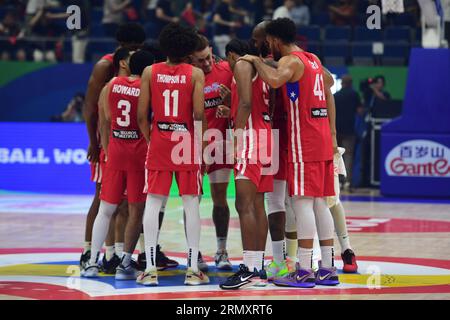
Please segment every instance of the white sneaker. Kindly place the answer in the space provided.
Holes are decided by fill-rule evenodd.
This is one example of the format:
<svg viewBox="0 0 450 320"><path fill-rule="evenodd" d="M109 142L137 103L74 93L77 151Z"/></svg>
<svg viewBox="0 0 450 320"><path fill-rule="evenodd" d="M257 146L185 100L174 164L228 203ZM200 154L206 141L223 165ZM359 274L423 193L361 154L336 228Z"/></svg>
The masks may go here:
<svg viewBox="0 0 450 320"><path fill-rule="evenodd" d="M94 278L98 277L99 269L99 265L96 263L92 264L89 262L87 262L84 267L81 271L80 273L81 277L90 278Z"/></svg>
<svg viewBox="0 0 450 320"><path fill-rule="evenodd" d="M206 284L210 282L208 276L201 271L200 270L196 273L190 268L187 269L184 285L197 285Z"/></svg>
<svg viewBox="0 0 450 320"><path fill-rule="evenodd" d="M215 257L215 264L217 269L222 270L232 270L232 265L228 258L228 254L226 250L221 250L223 251L217 251Z"/></svg>
<svg viewBox="0 0 450 320"><path fill-rule="evenodd" d="M150 271L146 271L142 273L137 277L136 282L138 284L140 284L146 286L156 286L160 283L158 283L158 279L157 270L152 270Z"/></svg>

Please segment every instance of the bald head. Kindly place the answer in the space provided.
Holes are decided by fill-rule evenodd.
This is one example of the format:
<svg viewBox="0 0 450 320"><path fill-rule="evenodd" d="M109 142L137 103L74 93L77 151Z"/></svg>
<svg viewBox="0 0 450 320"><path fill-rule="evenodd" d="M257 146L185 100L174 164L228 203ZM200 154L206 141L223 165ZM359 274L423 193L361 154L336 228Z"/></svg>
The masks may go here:
<svg viewBox="0 0 450 320"><path fill-rule="evenodd" d="M352 87L352 79L351 75L345 74L347 75L343 75L341 79L342 81L342 87L346 88L348 87Z"/></svg>
<svg viewBox="0 0 450 320"><path fill-rule="evenodd" d="M269 23L269 21L262 21L254 27L252 34L252 38L254 45L256 49L260 54L260 55L264 57L268 55L269 53L269 48L266 39L266 27Z"/></svg>

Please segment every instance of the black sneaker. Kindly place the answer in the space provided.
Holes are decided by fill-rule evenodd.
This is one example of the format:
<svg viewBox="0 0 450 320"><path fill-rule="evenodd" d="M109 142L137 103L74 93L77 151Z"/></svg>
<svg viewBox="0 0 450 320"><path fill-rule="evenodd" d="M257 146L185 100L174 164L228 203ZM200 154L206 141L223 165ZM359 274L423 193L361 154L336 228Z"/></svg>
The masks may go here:
<svg viewBox="0 0 450 320"><path fill-rule="evenodd" d="M115 274L116 272L117 267L120 265L121 261L121 260L115 253L112 258L108 261L107 259L106 261L106 255L103 255L103 257L101 267L103 273L108 274Z"/></svg>
<svg viewBox="0 0 450 320"><path fill-rule="evenodd" d="M209 267L208 266L208 265L203 259L201 252L199 250L198 257L198 266L199 270L203 272L207 272Z"/></svg>
<svg viewBox="0 0 450 320"><path fill-rule="evenodd" d="M90 259L91 255L91 251L89 249L86 253L82 253L81 255L79 265L80 263L80 267L82 270L85 269L87 263Z"/></svg>
<svg viewBox="0 0 450 320"><path fill-rule="evenodd" d="M157 245L156 250L156 260L157 270L159 271L164 270L168 268L174 268L178 266L179 264L177 261L170 259L161 251L160 245Z"/></svg>
<svg viewBox="0 0 450 320"><path fill-rule="evenodd" d="M244 264L240 264L239 269L235 274L231 276L223 283L219 285L221 289L228 290L236 290L242 288L253 286L263 286L267 285L267 276L265 270L257 271L256 269L251 273L248 268Z"/></svg>

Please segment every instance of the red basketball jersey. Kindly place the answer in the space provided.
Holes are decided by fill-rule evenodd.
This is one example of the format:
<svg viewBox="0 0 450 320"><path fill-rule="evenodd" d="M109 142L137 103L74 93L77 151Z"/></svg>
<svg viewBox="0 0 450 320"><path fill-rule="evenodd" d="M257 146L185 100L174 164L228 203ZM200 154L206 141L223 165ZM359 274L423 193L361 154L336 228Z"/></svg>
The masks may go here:
<svg viewBox="0 0 450 320"><path fill-rule="evenodd" d="M288 117L288 150L289 162L294 163L318 161L325 161L333 159L333 152L331 134L327 110L323 78L323 68L319 60L311 53L298 51L291 53L301 60L304 65L304 74L298 82L287 83L283 87L283 91Z"/></svg>
<svg viewBox="0 0 450 320"><path fill-rule="evenodd" d="M108 97L108 102L111 118L110 136L108 150L107 167L117 170L145 170L145 160L147 149L147 144L139 129L137 118L138 100L140 92L140 78L133 78L121 76L112 79L109 85L110 89Z"/></svg>
<svg viewBox="0 0 450 320"><path fill-rule="evenodd" d="M194 161L194 130L193 107L193 99L192 66L184 63L173 66L169 65L165 62L152 65L151 88L151 106L153 113L152 126L148 153L146 167L151 170L166 171L178 171L197 170L199 167L199 160Z"/></svg>
<svg viewBox="0 0 450 320"><path fill-rule="evenodd" d="M271 154L271 127L269 111L269 87L257 74L252 81L252 109L244 130L252 130L255 131L247 136L244 142L244 149L242 155L238 155L239 157L248 159L256 156L260 156L261 154L254 154L261 149L266 147L266 151L262 154L268 156ZM237 86L234 78L231 86L232 96L231 118L233 127L233 129L237 115L239 100Z"/></svg>
<svg viewBox="0 0 450 320"><path fill-rule="evenodd" d="M205 85L204 89L205 101L205 114L207 121L208 129L212 128L220 130L225 136L226 129L228 129L229 123L228 118L217 118L216 115L217 107L222 104L222 99L220 96L220 85L223 84L230 89L233 75L227 61L221 61L213 64L211 73L205 74Z"/></svg>

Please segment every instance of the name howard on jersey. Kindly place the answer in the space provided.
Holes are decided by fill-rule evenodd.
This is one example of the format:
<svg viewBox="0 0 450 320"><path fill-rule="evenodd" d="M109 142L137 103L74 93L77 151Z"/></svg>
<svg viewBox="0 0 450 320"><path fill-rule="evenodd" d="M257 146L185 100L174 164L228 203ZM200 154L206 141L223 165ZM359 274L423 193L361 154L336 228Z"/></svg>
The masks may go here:
<svg viewBox="0 0 450 320"><path fill-rule="evenodd" d="M112 93L116 93L131 96L138 97L140 94L140 89L126 86L118 84L114 84L113 88L112 89Z"/></svg>

